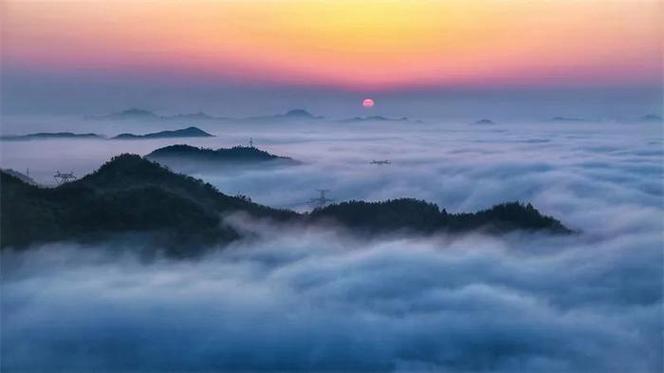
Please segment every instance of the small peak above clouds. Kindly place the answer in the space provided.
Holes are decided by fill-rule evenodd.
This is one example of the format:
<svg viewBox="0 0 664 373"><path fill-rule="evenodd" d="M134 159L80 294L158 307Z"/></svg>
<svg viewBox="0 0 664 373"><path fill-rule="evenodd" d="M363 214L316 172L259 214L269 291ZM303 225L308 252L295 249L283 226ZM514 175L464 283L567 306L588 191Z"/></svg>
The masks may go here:
<svg viewBox="0 0 664 373"><path fill-rule="evenodd" d="M551 118L551 121L556 122L585 122L588 120L587 119L576 117L569 117L561 116L558 116Z"/></svg>
<svg viewBox="0 0 664 373"><path fill-rule="evenodd" d="M654 114L648 114L643 116L638 119L639 122L657 123L661 123L663 120L661 116Z"/></svg>
<svg viewBox="0 0 664 373"><path fill-rule="evenodd" d="M316 116L315 116L308 111L304 109L292 109L285 113L284 116L289 117L313 118L321 118Z"/></svg>
<svg viewBox="0 0 664 373"><path fill-rule="evenodd" d="M494 125L497 124L493 121L489 119L481 119L471 123L474 125Z"/></svg>

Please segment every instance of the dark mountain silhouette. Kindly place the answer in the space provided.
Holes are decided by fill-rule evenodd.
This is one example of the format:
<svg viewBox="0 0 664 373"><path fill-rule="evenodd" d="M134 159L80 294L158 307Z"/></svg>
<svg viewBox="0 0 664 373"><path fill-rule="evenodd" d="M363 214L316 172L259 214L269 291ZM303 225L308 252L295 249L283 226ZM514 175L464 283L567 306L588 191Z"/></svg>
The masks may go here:
<svg viewBox="0 0 664 373"><path fill-rule="evenodd" d="M167 164L169 160L197 162L213 162L221 165L229 163L260 163L270 161L280 161L294 163L296 162L291 158L274 155L254 147L237 146L232 148L220 148L215 150L204 148L200 148L188 145L173 145L160 148L147 155L145 158Z"/></svg>
<svg viewBox="0 0 664 373"><path fill-rule="evenodd" d="M501 233L517 230L538 230L556 233L570 233L559 221L541 214L531 206L517 203L506 204L472 214L448 214L433 204L410 199L371 203L357 201L347 202L318 209L309 214L300 214L287 210L280 210L252 203L249 199L225 195L209 184L185 175L176 174L157 164L136 155L125 154L115 157L94 172L78 180L53 188L43 188L28 184L1 170L0 179L2 213L0 217L0 247L23 247L36 243L54 241L93 241L107 239L109 235L128 234L137 235L156 242L169 250L169 254L177 256L194 255L198 250L213 244L223 244L242 237L243 233L224 223L223 216L238 212L260 219L268 219L276 223L301 224L318 224L333 222L340 224L352 232L387 234L405 230L426 234L445 231L456 232L480 229L490 233Z"/></svg>
<svg viewBox="0 0 664 373"><path fill-rule="evenodd" d="M654 114L648 114L643 116L638 119L639 122L654 123L661 123L663 120L661 116Z"/></svg>
<svg viewBox="0 0 664 373"><path fill-rule="evenodd" d="M1 136L0 139L5 140L31 140L54 139L103 139L104 137L100 135L93 133L83 133L83 134L68 132L60 132L48 133L45 132L41 133L36 133L21 135L13 135Z"/></svg>
<svg viewBox="0 0 664 373"><path fill-rule="evenodd" d="M472 123L472 124L477 125L495 125L496 123L491 120L487 119L481 119Z"/></svg>
<svg viewBox="0 0 664 373"><path fill-rule="evenodd" d="M124 133L116 136L111 139L125 140L146 139L169 138L199 137L212 137L214 136L196 127L189 127L184 129L172 130L167 130L154 133L139 135L128 133Z"/></svg>
<svg viewBox="0 0 664 373"><path fill-rule="evenodd" d="M371 116L359 117L359 116L342 120L340 121L343 122L365 122L369 121L390 122L395 122L408 121L408 117L395 118L391 118L383 116L377 115L373 115L375 116Z"/></svg>
<svg viewBox="0 0 664 373"><path fill-rule="evenodd" d="M175 246L184 243L199 245L230 241L239 237L239 233L222 224L221 216L226 213L241 211L257 218L271 218L277 221L285 221L298 216L295 212L273 209L255 204L245 199L228 196L218 191L211 185L187 176L173 173L159 165L135 155L116 156L93 173L75 181L53 188L41 188L27 184L4 172L0 172L2 213L0 217L1 246L19 246L46 241L99 239L109 234L126 233L145 233L158 242Z"/></svg>
<svg viewBox="0 0 664 373"><path fill-rule="evenodd" d="M449 214L443 208L442 212L437 205L419 200L406 198L377 202L352 201L340 203L317 209L311 213L310 218L315 221L331 219L353 229L366 231L372 233L386 233L404 230L408 231L426 233L443 232L462 232L474 230L482 230L489 233L499 233L517 230L541 230L557 233L571 233L571 231L554 218L542 215L530 204L525 205L515 202L497 205L489 209L474 213Z"/></svg>

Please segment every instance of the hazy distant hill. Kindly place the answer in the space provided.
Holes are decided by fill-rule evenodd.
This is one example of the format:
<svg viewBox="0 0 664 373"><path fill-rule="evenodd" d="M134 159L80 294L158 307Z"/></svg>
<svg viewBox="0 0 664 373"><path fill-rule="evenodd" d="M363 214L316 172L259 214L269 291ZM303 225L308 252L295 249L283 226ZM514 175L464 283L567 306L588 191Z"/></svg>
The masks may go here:
<svg viewBox="0 0 664 373"><path fill-rule="evenodd" d="M203 121L226 120L230 118L219 117L215 117L202 112L191 113L162 116L148 110L137 108L131 108L122 111L104 115L86 117L87 119L102 120L112 120L121 121L126 120L149 121L187 120L198 121Z"/></svg>
<svg viewBox="0 0 664 373"><path fill-rule="evenodd" d="M323 118L320 116L316 116L312 114L306 110L302 109L293 109L291 110L290 110L286 113L282 115L276 115L276 117L296 118L309 119L316 119Z"/></svg>
<svg viewBox="0 0 664 373"><path fill-rule="evenodd" d="M568 117L559 116L551 118L551 121L556 122L586 122L587 120L582 118L574 117Z"/></svg>
<svg viewBox="0 0 664 373"><path fill-rule="evenodd" d="M87 119L106 120L157 120L162 118L149 110L135 108L131 108L122 111L109 114L105 115L95 116L90 116L86 117Z"/></svg>
<svg viewBox="0 0 664 373"><path fill-rule="evenodd" d="M324 116L317 116L304 109L293 109L283 114L270 115L264 116L249 117L241 119L241 121L258 122L283 122L294 121L317 120L324 119Z"/></svg>
<svg viewBox="0 0 664 373"><path fill-rule="evenodd" d="M30 140L53 139L103 139L104 137L100 135L93 133L85 133L81 134L69 132L60 132L48 133L45 132L41 133L37 133L21 135L14 135L0 136L0 139L5 140Z"/></svg>
<svg viewBox="0 0 664 373"><path fill-rule="evenodd" d="M178 114L170 116L161 117L168 120L182 120L203 121L211 121L226 120L231 119L226 117L220 117L212 116L206 113L202 112L198 112L196 113Z"/></svg>
<svg viewBox="0 0 664 373"><path fill-rule="evenodd" d="M663 120L661 116L654 114L648 114L643 116L638 119L639 122L650 123L659 123L663 122Z"/></svg>
<svg viewBox="0 0 664 373"><path fill-rule="evenodd" d="M196 137L212 137L214 136L196 127L187 127L189 128L174 130L169 130L139 135L128 133L119 134L111 139L124 140L151 139L166 138L173 138Z"/></svg>
<svg viewBox="0 0 664 373"><path fill-rule="evenodd" d="M309 214L299 214L292 211L275 209L253 203L244 198L227 196L203 181L187 176L173 173L159 165L136 155L125 154L114 158L92 173L78 180L53 188L42 188L28 184L4 171L0 171L0 202L3 210L0 216L0 247L16 246L23 247L34 243L66 240L89 241L108 239L109 235L124 234L141 235L169 249L171 255L184 256L194 254L198 248L217 243L226 243L241 237L242 233L223 223L222 216L239 211L253 217L291 224L340 224L351 232L362 234L390 234L406 230L426 234L449 231L454 232L481 230L490 233L502 233L517 230L535 230L556 233L570 233L568 229L555 219L542 215L531 206L514 203L499 205L491 209L470 214L449 214L435 205L421 201L405 199L371 203L358 201L347 202L318 209Z"/></svg>
<svg viewBox="0 0 664 373"><path fill-rule="evenodd" d="M122 111L105 115L95 116L88 116L87 119L100 120L112 120L121 121L125 120L148 121L176 121L180 120L187 121L235 121L258 122L282 122L293 121L314 120L323 119L324 117L314 115L308 111L303 109L293 109L283 114L270 115L241 118L220 117L212 116L203 112L169 115L160 115L148 110L136 108L132 108Z"/></svg>
<svg viewBox="0 0 664 373"><path fill-rule="evenodd" d="M128 120L159 120L163 121L174 120L209 121L234 121L245 122L268 123L272 122L276 123L293 121L294 122L325 119L325 117L313 114L307 110L299 108L292 109L282 114L255 116L242 118L220 117L212 116L203 112L165 116L160 116L148 110L133 108L119 112L101 116L89 117L91 119ZM395 118L378 115L370 116L358 116L351 118L337 120L340 122L405 122L409 121L409 117L401 117ZM418 119L417 123L422 123Z"/></svg>
<svg viewBox="0 0 664 373"><path fill-rule="evenodd" d="M489 119L480 119L470 124L477 125L494 125L497 124L493 121Z"/></svg>

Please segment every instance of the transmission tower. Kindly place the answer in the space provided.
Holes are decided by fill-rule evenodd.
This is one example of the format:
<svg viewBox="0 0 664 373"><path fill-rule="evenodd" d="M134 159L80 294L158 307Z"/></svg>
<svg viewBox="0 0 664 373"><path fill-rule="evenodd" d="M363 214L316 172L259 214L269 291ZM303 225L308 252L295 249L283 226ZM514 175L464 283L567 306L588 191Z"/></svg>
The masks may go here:
<svg viewBox="0 0 664 373"><path fill-rule="evenodd" d="M320 194L319 197L312 199L308 202L318 208L323 207L327 204L334 201L335 200L326 197L326 193L330 191L326 189L319 189L317 190Z"/></svg>
<svg viewBox="0 0 664 373"><path fill-rule="evenodd" d="M76 178L73 173L74 172L66 173L62 173L58 170L54 175L55 180L56 178L56 183L59 185L75 180Z"/></svg>

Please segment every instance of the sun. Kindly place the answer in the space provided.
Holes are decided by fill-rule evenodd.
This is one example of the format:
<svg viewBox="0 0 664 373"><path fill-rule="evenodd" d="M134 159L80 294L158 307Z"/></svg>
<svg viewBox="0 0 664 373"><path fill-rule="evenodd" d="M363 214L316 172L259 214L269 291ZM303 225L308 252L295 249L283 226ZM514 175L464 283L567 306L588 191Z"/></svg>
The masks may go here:
<svg viewBox="0 0 664 373"><path fill-rule="evenodd" d="M362 106L365 108L372 108L375 104L374 100L370 98L365 98L362 103Z"/></svg>

